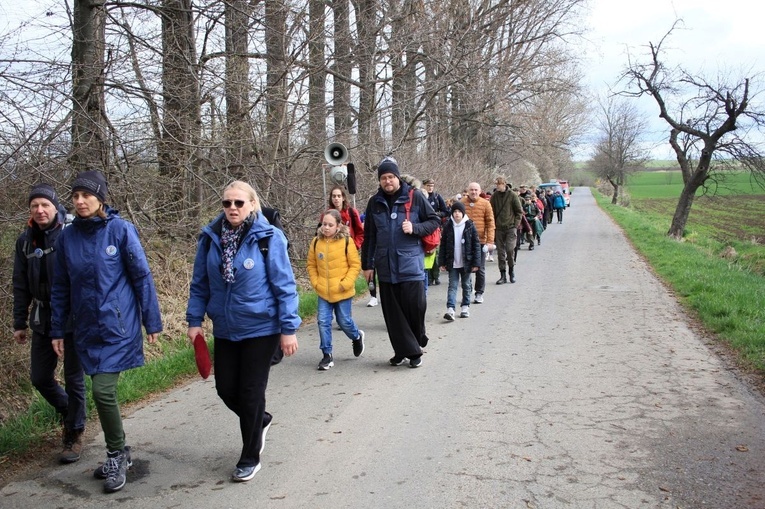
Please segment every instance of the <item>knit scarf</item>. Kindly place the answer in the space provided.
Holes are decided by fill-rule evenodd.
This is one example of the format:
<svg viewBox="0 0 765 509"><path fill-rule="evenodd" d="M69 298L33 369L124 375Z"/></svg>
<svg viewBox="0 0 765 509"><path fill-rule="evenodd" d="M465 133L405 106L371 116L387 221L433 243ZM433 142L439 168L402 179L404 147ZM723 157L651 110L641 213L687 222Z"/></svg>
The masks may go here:
<svg viewBox="0 0 765 509"><path fill-rule="evenodd" d="M239 248L245 228L244 228L246 221L242 223L238 226L234 228L225 218L222 222L221 240L222 252L222 275L225 282L232 284L235 280L233 264L235 256Z"/></svg>

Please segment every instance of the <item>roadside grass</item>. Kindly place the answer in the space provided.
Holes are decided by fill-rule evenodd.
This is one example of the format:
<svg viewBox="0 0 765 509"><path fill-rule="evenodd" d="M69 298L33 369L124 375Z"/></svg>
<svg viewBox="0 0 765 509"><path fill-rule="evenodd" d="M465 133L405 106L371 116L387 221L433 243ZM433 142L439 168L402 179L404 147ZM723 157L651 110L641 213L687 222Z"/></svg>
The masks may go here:
<svg viewBox="0 0 765 509"><path fill-rule="evenodd" d="M719 200L725 207L716 207L717 202L708 197L697 198L691 213L684 242L679 242L665 236L670 224L676 201L664 199L650 199L644 195L636 201L634 187L629 187L633 200L631 209L611 204L609 198L594 190L597 202L622 228L637 250L644 256L660 278L674 290L682 305L692 312L708 330L714 333L736 351L743 366L754 368L761 374L765 374L765 263L765 247L763 243L765 232L765 201L762 196L738 196ZM722 212L734 206L749 212L751 232L759 231L758 241L730 233L745 231L741 226L732 227L731 219Z"/></svg>
<svg viewBox="0 0 765 509"><path fill-rule="evenodd" d="M123 372L118 383L118 400L121 405L134 403L171 388L188 379L194 377L197 371L193 349L189 345L186 337L176 338L163 338L153 345L145 344L146 363L144 367ZM26 411L4 421L0 427L0 467L24 456L42 443L48 443L59 436L60 430L55 411L38 393ZM311 291L300 291L299 315L308 322L316 315L318 301L317 295ZM91 385L90 378L86 376L87 400L88 414L91 421L96 417L95 408L90 391ZM367 290L367 285L362 276L356 282L356 296L363 295ZM208 342L212 352L212 340L210 335Z"/></svg>

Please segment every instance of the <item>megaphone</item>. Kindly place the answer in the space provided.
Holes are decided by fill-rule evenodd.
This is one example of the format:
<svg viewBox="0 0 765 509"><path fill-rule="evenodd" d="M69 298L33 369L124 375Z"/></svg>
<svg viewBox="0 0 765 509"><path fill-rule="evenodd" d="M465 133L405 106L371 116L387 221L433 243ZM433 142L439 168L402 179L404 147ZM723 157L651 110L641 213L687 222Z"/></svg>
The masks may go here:
<svg viewBox="0 0 765 509"><path fill-rule="evenodd" d="M330 180L334 183L340 185L344 185L347 178L347 170L345 166L332 166L329 171Z"/></svg>
<svg viewBox="0 0 765 509"><path fill-rule="evenodd" d="M348 152L346 148L343 144L339 143L332 143L326 146L324 153L324 156L326 160L330 165L339 166L346 162L348 158Z"/></svg>

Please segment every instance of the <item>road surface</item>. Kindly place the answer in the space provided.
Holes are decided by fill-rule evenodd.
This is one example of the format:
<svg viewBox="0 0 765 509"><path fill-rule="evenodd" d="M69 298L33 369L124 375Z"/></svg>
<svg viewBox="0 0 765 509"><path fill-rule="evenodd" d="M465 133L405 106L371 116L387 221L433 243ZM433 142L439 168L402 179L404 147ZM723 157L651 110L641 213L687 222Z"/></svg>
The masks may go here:
<svg viewBox="0 0 765 509"><path fill-rule="evenodd" d="M765 508L765 406L762 397L742 382L691 328L687 317L606 215L597 208L588 188L577 188L562 225L550 224L537 250L519 252L516 284L497 286L497 263L487 263L486 303L471 306L471 318L444 322L446 284L430 288L427 321L431 340L420 369L387 365L391 352L379 307L365 308L366 298L354 304L353 315L367 336L367 350L361 358L353 358L350 342L335 332L335 367L325 373L316 370L320 355L315 324L308 324L299 332L300 352L273 369L268 394L270 410L275 416L262 458L263 468L248 484L228 481L241 448L236 420L217 398L212 379L184 386L131 413L124 423L135 461L124 490L107 496L90 472L105 453L101 435L87 445L81 462L68 466L54 465L15 480L0 490L2 508L191 508L256 507L279 508Z"/></svg>

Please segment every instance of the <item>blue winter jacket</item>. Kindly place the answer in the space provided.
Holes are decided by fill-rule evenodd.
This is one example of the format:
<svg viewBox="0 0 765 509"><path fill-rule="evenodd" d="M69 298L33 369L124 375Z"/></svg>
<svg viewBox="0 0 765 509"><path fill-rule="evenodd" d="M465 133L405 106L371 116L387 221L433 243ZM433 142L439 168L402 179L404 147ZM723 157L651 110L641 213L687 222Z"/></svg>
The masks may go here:
<svg viewBox="0 0 765 509"><path fill-rule="evenodd" d="M51 294L52 321L50 337L62 338L67 318L70 314L74 328L75 348L87 375L119 372L144 365L142 323L148 334L162 332L162 325L160 311L152 275L145 254L134 225L120 218L117 211L106 206L107 218L94 217L89 219L75 218L71 226L61 232L56 245L55 269Z"/></svg>
<svg viewBox="0 0 765 509"><path fill-rule="evenodd" d="M203 228L199 238L188 302L186 317L189 327L201 326L205 313L213 323L213 333L214 337L237 341L279 334L294 335L302 322L298 314L299 299L293 272L288 258L286 237L279 229L273 226L259 213L253 215L245 225L246 231L234 259L234 283L224 281L222 273L222 261L221 232L224 215L222 212L213 222ZM268 249L265 254L260 251L258 239L268 237Z"/></svg>
<svg viewBox="0 0 765 509"><path fill-rule="evenodd" d="M413 224L413 234L405 234L402 229L402 224L406 217L404 206L409 200L410 186L401 181L401 187L391 208L386 200L384 192L381 188L369 201L365 213L365 235L362 247L362 270L376 269L378 279L383 282L394 284L402 282L423 280L424 271L424 253L420 238L431 233L440 226L440 219L421 192L414 190L413 201L410 212L410 220Z"/></svg>

